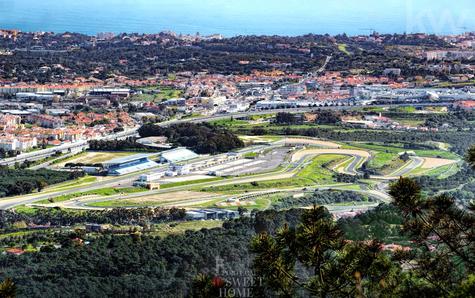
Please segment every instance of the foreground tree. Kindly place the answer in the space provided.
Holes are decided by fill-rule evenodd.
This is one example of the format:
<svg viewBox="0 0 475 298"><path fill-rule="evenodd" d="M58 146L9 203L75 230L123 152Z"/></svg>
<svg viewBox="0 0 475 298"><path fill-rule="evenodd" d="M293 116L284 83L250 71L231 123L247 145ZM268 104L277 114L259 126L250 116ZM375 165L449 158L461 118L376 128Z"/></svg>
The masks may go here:
<svg viewBox="0 0 475 298"><path fill-rule="evenodd" d="M475 297L475 207L472 201L467 207L457 205L456 200L448 194L444 193L429 197L424 196L420 186L413 179L401 178L390 186L390 193L394 200L394 204L404 217L403 230L413 243L411 251L397 251L390 256L380 250L380 245L377 241L361 242L348 242L344 237L326 210L322 207L306 211L303 216L300 224L294 230L286 226L273 235L263 233L254 238L251 244L251 250L255 253L254 268L257 274L264 279L268 291L275 295L287 297L300 296L335 297ZM467 162L475 169L475 146L467 153Z"/></svg>
<svg viewBox="0 0 475 298"><path fill-rule="evenodd" d="M5 298L12 298L16 297L16 293L17 289L16 285L13 281L12 279L8 278L1 283L0 284L0 297Z"/></svg>
<svg viewBox="0 0 475 298"><path fill-rule="evenodd" d="M418 247L409 255L399 255L400 261L418 277L423 279L436 295L443 296L458 296L469 290L473 290L471 297L475 291L475 209L473 203L466 209L457 206L455 199L447 194L442 194L427 198L423 196L421 189L416 182L408 178L401 178L391 186L390 193L394 200L394 204L400 209L405 219L403 228L411 237ZM467 162L475 168L475 146L467 153Z"/></svg>
<svg viewBox="0 0 475 298"><path fill-rule="evenodd" d="M381 244L375 241L363 242L350 242L345 240L342 233L327 210L322 207L316 207L305 212L300 225L293 229L286 226L278 231L274 237L266 233L261 234L254 238L251 244L251 249L256 255L254 262L254 268L256 275L262 277L268 289L275 295L286 297L306 295L322 297L348 297L352 296L363 297L368 295L373 296L386 296L394 292L399 282L400 269L392 263L389 257L381 251Z"/></svg>

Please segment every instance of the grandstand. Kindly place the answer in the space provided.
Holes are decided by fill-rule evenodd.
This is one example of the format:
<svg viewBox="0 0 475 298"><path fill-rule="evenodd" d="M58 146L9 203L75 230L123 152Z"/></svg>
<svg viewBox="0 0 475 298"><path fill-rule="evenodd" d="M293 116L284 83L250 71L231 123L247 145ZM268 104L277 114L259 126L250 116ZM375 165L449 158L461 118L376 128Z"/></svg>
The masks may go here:
<svg viewBox="0 0 475 298"><path fill-rule="evenodd" d="M128 174L157 167L158 165L157 163L149 159L150 154L139 154L131 156L115 159L107 162L103 164L109 176L119 176Z"/></svg>

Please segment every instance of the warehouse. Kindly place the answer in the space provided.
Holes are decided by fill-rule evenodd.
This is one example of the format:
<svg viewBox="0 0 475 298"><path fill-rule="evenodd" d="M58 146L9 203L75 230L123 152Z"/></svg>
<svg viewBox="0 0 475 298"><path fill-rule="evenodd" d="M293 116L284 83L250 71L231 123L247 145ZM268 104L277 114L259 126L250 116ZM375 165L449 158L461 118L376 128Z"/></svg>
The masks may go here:
<svg viewBox="0 0 475 298"><path fill-rule="evenodd" d="M196 158L200 155L195 154L194 152L182 147L166 151L161 154L161 159L159 160L163 163L176 163L191 160Z"/></svg>

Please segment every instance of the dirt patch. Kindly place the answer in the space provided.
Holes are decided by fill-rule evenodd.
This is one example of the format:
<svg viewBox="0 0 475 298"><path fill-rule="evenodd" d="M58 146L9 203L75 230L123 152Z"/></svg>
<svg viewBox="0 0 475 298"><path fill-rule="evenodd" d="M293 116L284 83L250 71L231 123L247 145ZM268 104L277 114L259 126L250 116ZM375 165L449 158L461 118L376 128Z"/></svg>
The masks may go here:
<svg viewBox="0 0 475 298"><path fill-rule="evenodd" d="M221 207L231 207L248 206L253 206L257 204L253 201L237 201L235 202L227 202L217 203L216 206Z"/></svg>
<svg viewBox="0 0 475 298"><path fill-rule="evenodd" d="M63 167L67 163L77 163L92 164L96 164L106 162L114 159L133 155L138 153L130 152L87 152L85 153L80 155L75 158L71 159L69 159L66 161L57 165L57 167Z"/></svg>
<svg viewBox="0 0 475 298"><path fill-rule="evenodd" d="M424 162L421 167L423 169L432 169L448 165L451 165L457 163L457 161L455 160L444 159L436 158L424 158Z"/></svg>
<svg viewBox="0 0 475 298"><path fill-rule="evenodd" d="M217 196L217 194L200 192L186 191L181 191L179 192L167 193L147 196L127 199L128 202L139 203L158 203L156 202L162 203L173 202L185 200L207 199L212 198Z"/></svg>

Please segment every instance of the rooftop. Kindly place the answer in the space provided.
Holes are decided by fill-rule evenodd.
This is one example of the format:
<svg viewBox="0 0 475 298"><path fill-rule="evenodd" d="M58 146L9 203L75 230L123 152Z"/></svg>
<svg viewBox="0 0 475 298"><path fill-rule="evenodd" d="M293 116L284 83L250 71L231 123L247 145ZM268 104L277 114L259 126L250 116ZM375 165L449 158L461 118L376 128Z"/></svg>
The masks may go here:
<svg viewBox="0 0 475 298"><path fill-rule="evenodd" d="M164 159L169 162L177 162L189 160L193 159L198 157L198 155L192 151L182 147L180 147L178 148L163 152L161 156L163 160Z"/></svg>
<svg viewBox="0 0 475 298"><path fill-rule="evenodd" d="M121 164L133 161L138 160L145 158L149 158L152 154L135 154L137 155L133 155L119 158L108 161L103 164L112 165Z"/></svg>

